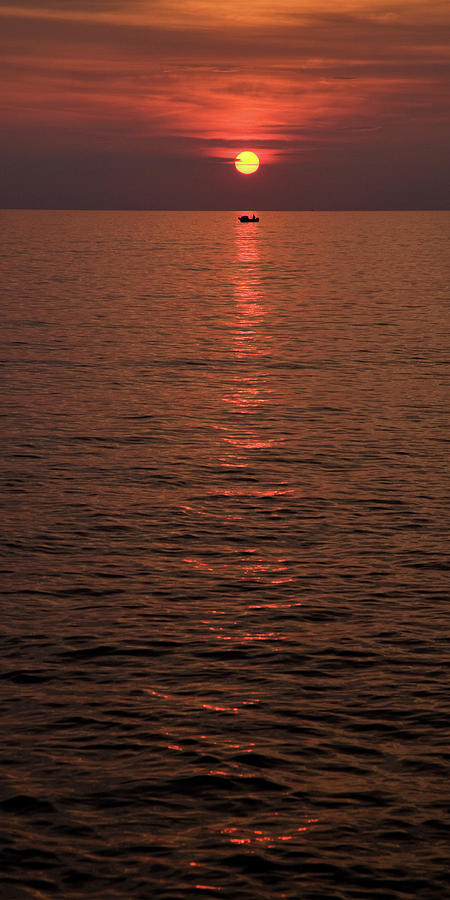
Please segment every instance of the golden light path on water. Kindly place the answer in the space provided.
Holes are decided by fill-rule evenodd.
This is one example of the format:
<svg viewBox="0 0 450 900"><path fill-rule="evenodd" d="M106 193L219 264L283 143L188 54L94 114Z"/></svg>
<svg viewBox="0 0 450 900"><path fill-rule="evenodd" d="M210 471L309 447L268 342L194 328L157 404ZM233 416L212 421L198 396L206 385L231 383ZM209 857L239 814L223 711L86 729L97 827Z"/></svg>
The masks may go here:
<svg viewBox="0 0 450 900"><path fill-rule="evenodd" d="M229 474L223 485L215 487L209 501L221 501L215 505L226 522L240 526L246 534L252 528L246 528L246 518L255 514L255 500L271 500L271 516L279 514L282 509L282 499L294 495L296 488L283 480L261 479L258 466L258 454L275 451L286 440L272 430L270 422L270 405L281 402L275 396L266 362L269 358L274 339L267 322L267 299L264 295L261 278L259 241L257 232L236 226L235 251L232 277L234 298L229 319L229 340L228 354L233 364L231 377L225 382L225 392L222 397L222 413L215 426L220 436L217 442L218 462ZM244 548L237 549L233 560L227 557L219 562L212 561L210 557L186 558L196 569L220 578L233 578L238 591L241 583L251 581L267 587L293 582L290 572L290 561L276 551L271 554L255 541ZM280 632L254 633L248 631L245 640L268 640L278 642L285 638ZM222 625L211 625L220 640L232 640ZM198 515L206 514L206 508L197 508ZM286 605L301 605L295 600ZM274 475L278 476L278 469L274 467Z"/></svg>
<svg viewBox="0 0 450 900"><path fill-rule="evenodd" d="M224 349L231 364L229 377L225 379L215 427L218 435L216 444L217 460L226 477L207 489L202 502L185 508L187 513L207 518L214 515L219 531L235 528L248 536L247 543L218 558L208 553L185 557L184 561L199 575L219 585L225 581L233 584L235 601L231 607L229 596L223 604L218 596L204 603L204 617L195 625L208 633L208 640L215 640L231 651L239 645L263 644L274 653L278 653L289 636L283 629L261 627L263 610L270 610L270 621L275 622L276 612L302 606L296 595L293 572L295 562L275 544L269 546L258 539L262 504L266 502L270 517L282 515L285 503L298 493L297 487L284 480L278 466L261 466L260 454L277 454L286 439L272 428L273 406L278 407L282 400L273 386L268 365L276 338L270 327L270 300L264 288L261 272L260 238L257 230L236 225L233 260L231 269L232 293L226 330L228 343ZM258 727L264 719L264 688L252 689L238 680L234 683L224 682L216 687L214 701L199 690L197 697L183 698L181 691L171 695L151 688L147 691L170 709L185 705L195 708L197 716L211 716L209 729L195 734L206 754L225 756L225 764L209 769L208 778L237 779L257 791L258 773L252 766L251 756L258 758L262 750L257 739ZM282 844L300 839L320 821L308 816L307 810L299 810L298 818L287 822L282 802L258 828L225 817L213 827L215 839L254 853L259 848L273 849ZM225 740L217 730L215 716L241 717L238 740ZM167 750L178 755L187 752L183 740L167 731ZM221 888L198 881L195 889L220 892ZM277 596L278 588L292 584L293 595ZM202 862L193 858L187 862L190 869L201 872ZM253 600L247 589L248 584L258 586L258 600Z"/></svg>
<svg viewBox="0 0 450 900"><path fill-rule="evenodd" d="M223 396L224 406L233 414L222 433L220 463L225 467L256 472L255 480L240 480L227 491L231 499L239 497L250 505L255 498L278 498L272 512L279 512L281 505L280 498L293 494L294 488L281 481L261 480L258 475L258 462L254 457L262 452L274 452L285 439L270 428L270 405L277 402L266 365L274 340L268 325L267 308L268 299L265 295L262 283L259 235L258 230L237 226L235 234L234 301L234 319L231 331L231 354L238 363L232 383ZM240 551L237 562L243 576L273 585L293 581L288 573L287 559L276 554L270 557L262 553L262 547L249 546L244 552ZM258 638L274 639L275 635L271 633ZM279 641L283 636L277 633L276 637Z"/></svg>

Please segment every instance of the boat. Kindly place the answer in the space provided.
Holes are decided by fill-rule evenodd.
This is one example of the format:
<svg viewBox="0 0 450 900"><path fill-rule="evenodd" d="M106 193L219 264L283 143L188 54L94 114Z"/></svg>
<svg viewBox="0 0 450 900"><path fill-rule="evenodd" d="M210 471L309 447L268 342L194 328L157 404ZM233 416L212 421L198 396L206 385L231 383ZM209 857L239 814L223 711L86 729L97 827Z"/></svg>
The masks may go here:
<svg viewBox="0 0 450 900"><path fill-rule="evenodd" d="M247 215L238 216L239 221L242 223L255 222L259 222L259 217L257 217L253 214L252 218Z"/></svg>

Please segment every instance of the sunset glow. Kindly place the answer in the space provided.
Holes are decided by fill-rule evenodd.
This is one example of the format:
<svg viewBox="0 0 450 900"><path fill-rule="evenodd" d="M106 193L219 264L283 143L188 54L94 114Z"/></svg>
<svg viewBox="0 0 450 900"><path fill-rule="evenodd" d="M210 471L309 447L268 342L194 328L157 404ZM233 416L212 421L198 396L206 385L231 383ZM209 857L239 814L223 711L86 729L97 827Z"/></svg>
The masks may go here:
<svg viewBox="0 0 450 900"><path fill-rule="evenodd" d="M440 206L445 201L441 184L448 185L444 148L448 142L448 46L445 35L450 19L449 7L437 0L426 3L397 0L387 9L376 0L344 0L338 10L333 0L281 0L276 6L264 0L243 6L238 0L161 0L156 5L138 0L95 3L55 0L23 0L19 6L0 5L0 51L3 92L0 107L2 132L0 204L74 205L150 207L242 206L239 192L247 179L230 179L236 170L227 164L247 146L264 159L264 184L257 182L264 194L254 200L261 205L374 206ZM75 177L64 177L69 168Z"/></svg>

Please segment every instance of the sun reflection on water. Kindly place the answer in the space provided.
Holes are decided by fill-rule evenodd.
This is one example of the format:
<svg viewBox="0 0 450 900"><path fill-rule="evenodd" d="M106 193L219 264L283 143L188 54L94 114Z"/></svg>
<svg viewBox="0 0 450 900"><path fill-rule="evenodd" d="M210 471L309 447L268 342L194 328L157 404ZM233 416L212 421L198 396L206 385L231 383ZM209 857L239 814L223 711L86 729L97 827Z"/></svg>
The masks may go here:
<svg viewBox="0 0 450 900"><path fill-rule="evenodd" d="M284 438L273 430L271 410L276 401L270 368L273 340L270 326L269 301L262 279L261 243L258 227L247 228L237 225L235 235L235 254L233 274L233 304L230 314L230 355L236 366L230 382L226 384L223 396L224 414L218 437L218 460L222 468L239 473L236 481L230 480L216 489L218 495L227 502L230 513L249 522L249 515L255 516L255 504L259 502L260 512L258 518L267 511L272 516L280 513L284 499L295 493L292 487L278 479L268 480L266 468L263 477L259 454L273 454L284 442ZM235 552L225 565L228 578L233 572L237 580L272 586L291 581L288 562L282 554L264 552L260 543L255 547L246 547ZM284 638L279 632L255 632L245 634L244 640L266 640L276 642ZM265 505L265 501L271 502L270 507Z"/></svg>
<svg viewBox="0 0 450 900"><path fill-rule="evenodd" d="M184 514L193 521L199 516L198 528L218 536L213 548L204 549L198 543L183 557L190 570L216 593L226 584L226 595L233 590L233 608L226 601L223 622L217 619L218 612L206 611L200 624L231 651L236 644L263 642L274 652L278 652L287 636L278 626L265 628L262 613L268 603L271 609L287 607L279 592L294 584L291 555L278 539L278 520L289 514L286 510L298 489L286 480L279 463L286 447L287 437L279 432L280 382L273 369L276 339L272 301L263 276L263 246L259 226L246 227L236 223L231 274L232 296L223 318L222 331L224 362L217 393L217 415L211 426L217 436L214 443L215 455L209 463L218 473L205 493L187 501L182 508ZM247 590L258 591L258 603L249 606L245 599Z"/></svg>

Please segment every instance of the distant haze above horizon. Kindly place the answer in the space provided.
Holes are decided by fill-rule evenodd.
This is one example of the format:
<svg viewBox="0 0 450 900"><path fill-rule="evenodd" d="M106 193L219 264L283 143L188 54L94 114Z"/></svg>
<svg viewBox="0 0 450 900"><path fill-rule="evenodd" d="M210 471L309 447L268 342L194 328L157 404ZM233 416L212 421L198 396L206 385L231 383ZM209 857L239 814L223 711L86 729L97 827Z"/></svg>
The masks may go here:
<svg viewBox="0 0 450 900"><path fill-rule="evenodd" d="M246 5L240 0L25 0L0 6L1 90L0 207L31 208L153 209L448 209L450 198L448 167L450 126L448 117L450 5L442 0L395 0L391 4L368 0L277 0L254 0ZM240 175L233 164L237 153L253 149L262 163L254 175Z"/></svg>

